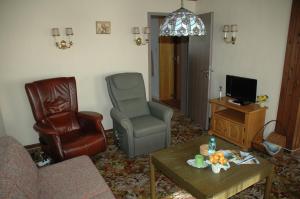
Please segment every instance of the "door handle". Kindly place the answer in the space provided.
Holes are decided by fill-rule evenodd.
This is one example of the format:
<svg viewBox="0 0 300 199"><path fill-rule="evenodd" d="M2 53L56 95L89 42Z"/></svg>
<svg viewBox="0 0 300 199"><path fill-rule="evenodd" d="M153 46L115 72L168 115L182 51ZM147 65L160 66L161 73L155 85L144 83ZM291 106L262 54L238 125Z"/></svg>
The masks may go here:
<svg viewBox="0 0 300 199"><path fill-rule="evenodd" d="M210 74L215 71L211 70L213 69L209 69L207 70L202 70L201 73L205 75L206 78L210 79L211 75Z"/></svg>
<svg viewBox="0 0 300 199"><path fill-rule="evenodd" d="M200 72L205 73L215 72L211 69L207 69L209 70L203 70Z"/></svg>

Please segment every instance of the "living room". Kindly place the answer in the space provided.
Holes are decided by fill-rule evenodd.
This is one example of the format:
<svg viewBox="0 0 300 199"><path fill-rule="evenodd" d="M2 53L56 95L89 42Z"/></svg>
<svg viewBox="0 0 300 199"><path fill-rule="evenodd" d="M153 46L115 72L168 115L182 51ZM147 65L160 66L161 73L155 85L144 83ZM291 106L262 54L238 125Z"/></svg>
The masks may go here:
<svg viewBox="0 0 300 199"><path fill-rule="evenodd" d="M46 1L28 0L1 0L0 5L0 24L2 25L0 37L0 89L2 93L0 97L0 130L6 134L13 137L25 146L39 143L38 135L33 129L34 120L28 99L24 87L25 83L43 79L65 76L75 76L77 85L77 93L79 110L87 110L99 112L103 115L102 123L106 131L113 128L110 110L112 106L106 86L105 77L116 73L127 72L138 72L142 74L144 79L147 98L150 94L149 81L151 74L149 63L149 45L137 46L134 42L134 35L130 32L133 26L148 27L148 13L169 13L179 8L180 0L123 0L115 1L94 0L86 2L75 0ZM281 84L292 4L292 0L200 0L196 1L184 1L184 7L198 14L210 12L214 12L213 27L212 64L213 71L211 81L210 98L217 98L219 86L225 87L225 78L227 74L258 79L257 95L267 94L269 99L267 104L268 108L265 121L276 119L279 102ZM71 37L73 44L69 49L62 50L55 47L55 41L51 34L51 28L60 28L62 39L65 35L64 29L71 26L75 35ZM237 40L235 45L228 44L223 41L223 28L225 24L238 24ZM96 34L96 21L111 21L111 34Z"/></svg>

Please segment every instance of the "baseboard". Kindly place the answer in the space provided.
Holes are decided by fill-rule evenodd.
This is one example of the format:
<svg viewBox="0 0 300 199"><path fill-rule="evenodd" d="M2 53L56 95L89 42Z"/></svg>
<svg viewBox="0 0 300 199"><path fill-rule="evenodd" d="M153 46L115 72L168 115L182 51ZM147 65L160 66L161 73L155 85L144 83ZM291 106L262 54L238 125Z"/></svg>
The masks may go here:
<svg viewBox="0 0 300 199"><path fill-rule="evenodd" d="M23 146L28 150L35 149L36 148L40 148L40 143L34 143L36 144L27 145Z"/></svg>
<svg viewBox="0 0 300 199"><path fill-rule="evenodd" d="M27 150L31 150L36 148L40 148L40 146L41 148L40 143L34 143L36 144L26 145L23 147L27 149ZM107 129L103 131L105 131L105 133L110 133L114 130L112 129Z"/></svg>

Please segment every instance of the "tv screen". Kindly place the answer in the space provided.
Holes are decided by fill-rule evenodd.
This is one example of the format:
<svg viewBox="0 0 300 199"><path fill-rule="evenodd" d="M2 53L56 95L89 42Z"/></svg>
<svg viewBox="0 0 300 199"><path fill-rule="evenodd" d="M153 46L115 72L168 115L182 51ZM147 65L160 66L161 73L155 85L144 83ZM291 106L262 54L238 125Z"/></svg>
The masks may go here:
<svg viewBox="0 0 300 199"><path fill-rule="evenodd" d="M226 75L226 95L235 99L235 102L245 105L250 103L254 103L257 101L256 100L257 80L243 77L234 76L230 75Z"/></svg>

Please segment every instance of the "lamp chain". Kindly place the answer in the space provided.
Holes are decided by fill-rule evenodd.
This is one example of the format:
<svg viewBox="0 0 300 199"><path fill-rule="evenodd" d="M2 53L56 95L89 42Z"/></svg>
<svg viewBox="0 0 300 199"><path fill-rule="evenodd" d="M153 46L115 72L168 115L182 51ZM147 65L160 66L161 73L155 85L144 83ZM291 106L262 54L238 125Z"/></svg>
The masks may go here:
<svg viewBox="0 0 300 199"><path fill-rule="evenodd" d="M181 6L183 9L183 0L181 0Z"/></svg>

